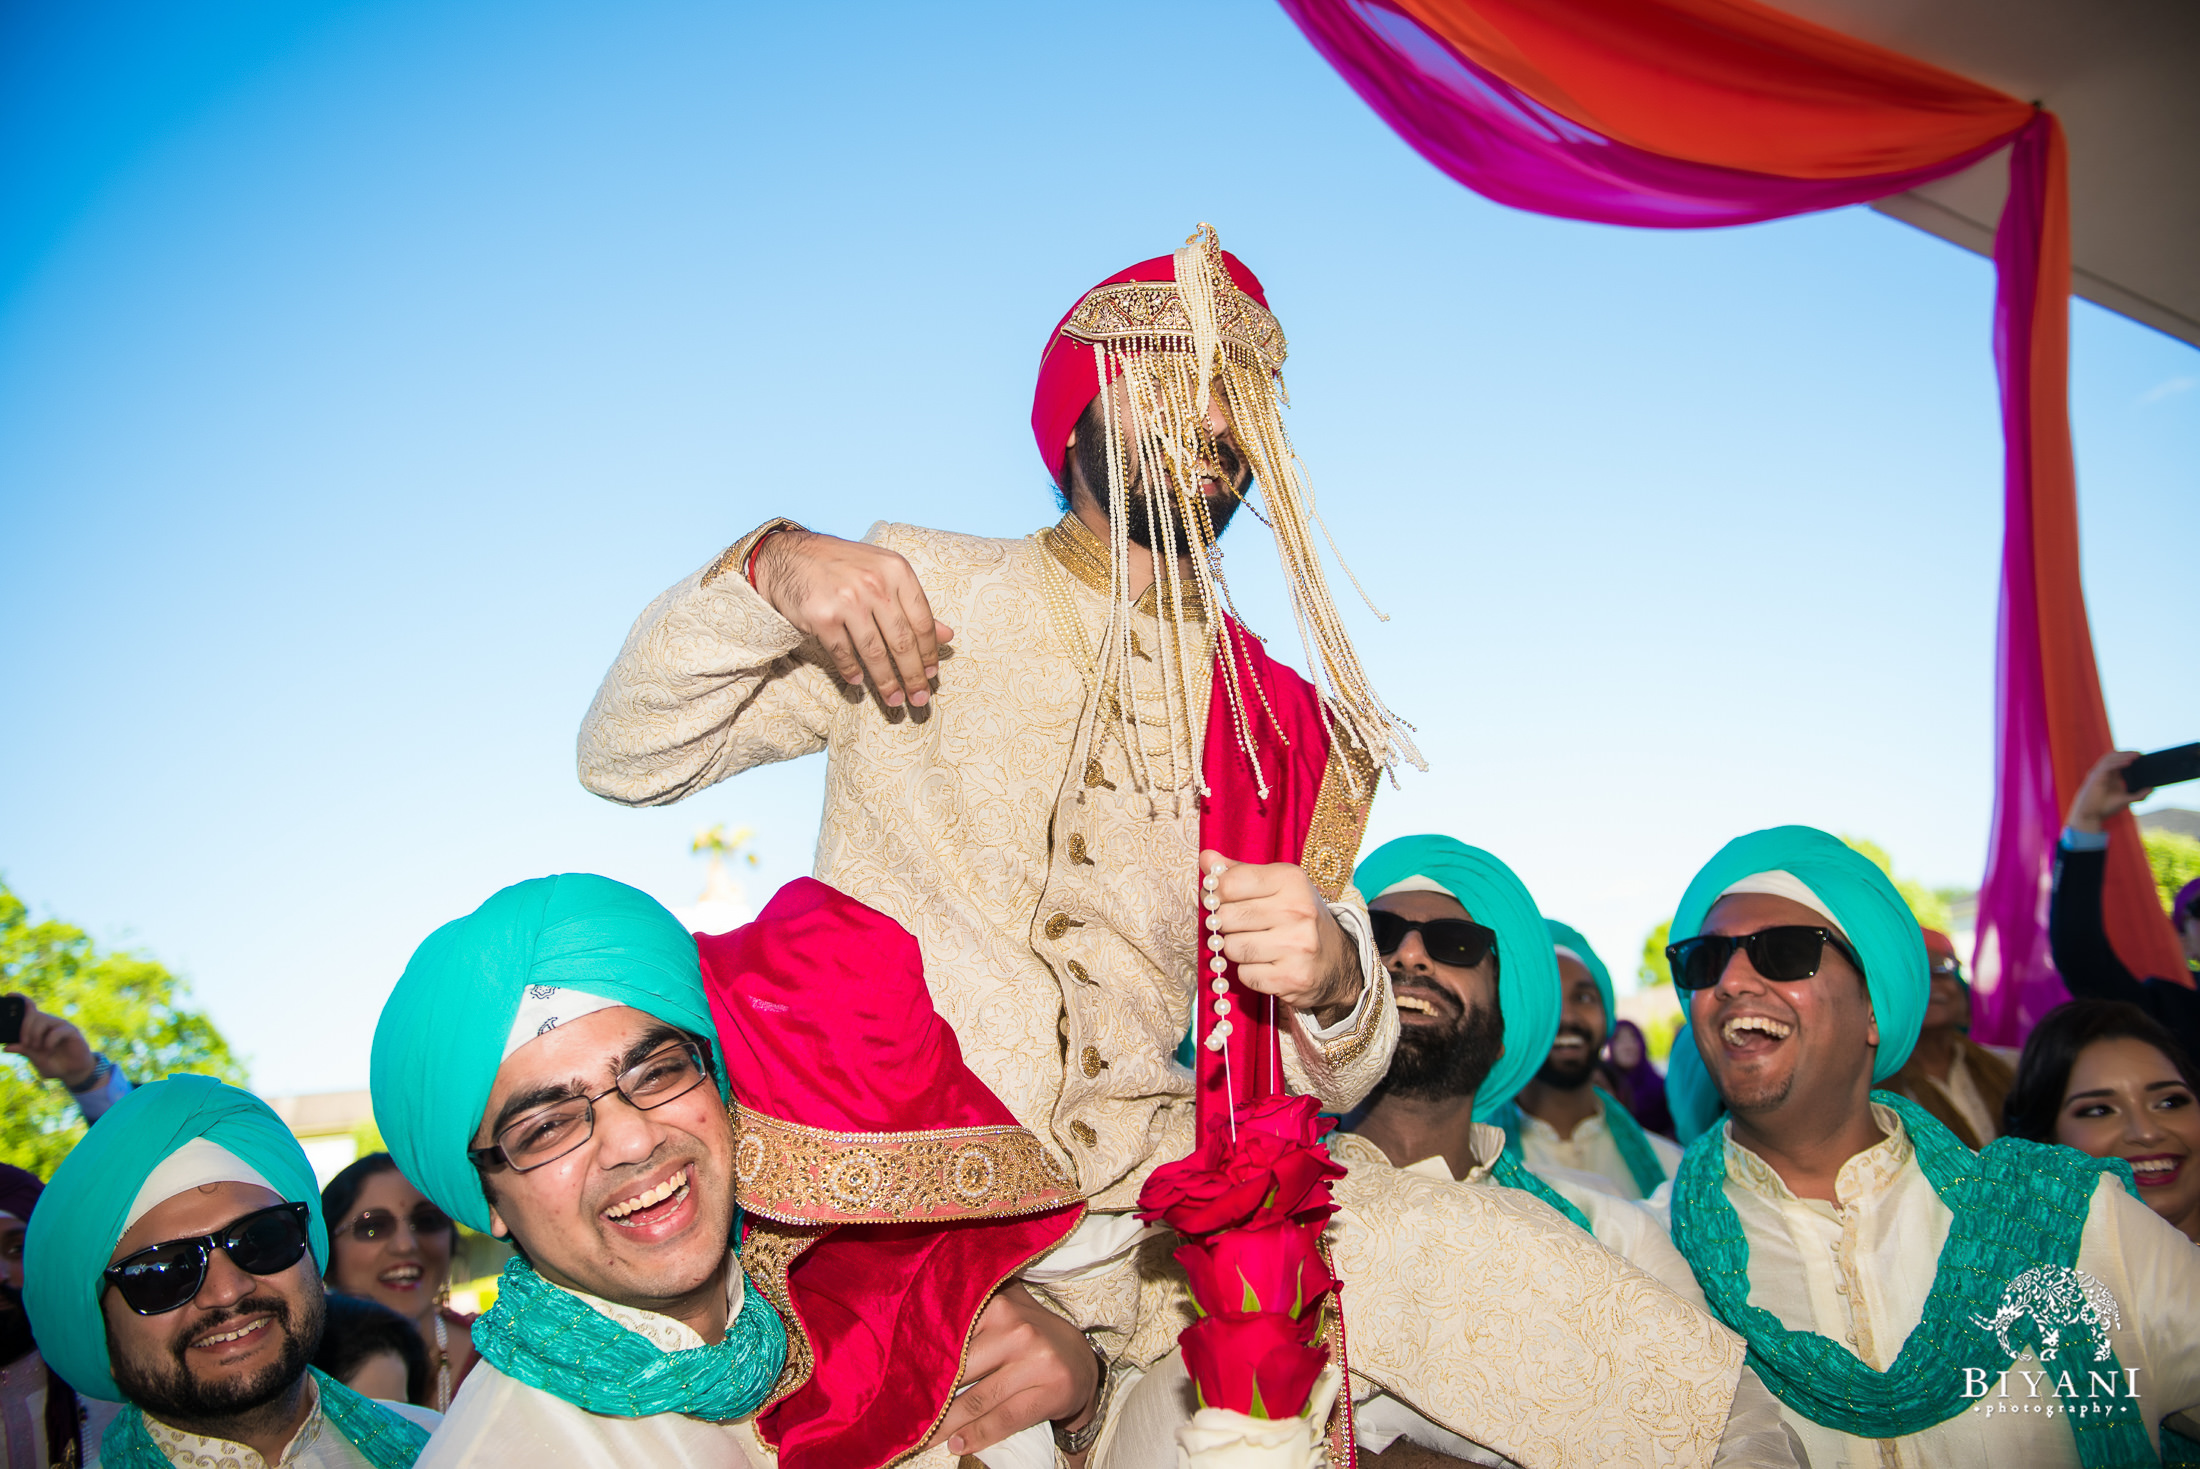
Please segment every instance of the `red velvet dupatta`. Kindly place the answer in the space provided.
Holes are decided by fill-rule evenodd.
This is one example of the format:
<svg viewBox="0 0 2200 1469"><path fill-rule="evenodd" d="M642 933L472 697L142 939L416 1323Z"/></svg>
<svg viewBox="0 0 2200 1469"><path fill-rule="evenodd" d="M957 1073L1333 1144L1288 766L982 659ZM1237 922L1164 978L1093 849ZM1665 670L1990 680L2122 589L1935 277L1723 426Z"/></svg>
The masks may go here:
<svg viewBox="0 0 2200 1469"><path fill-rule="evenodd" d="M916 939L893 920L829 886L804 877L783 887L752 925L697 941L734 1098L736 1191L748 1217L740 1248L744 1269L789 1324L789 1364L757 1422L785 1469L867 1469L895 1462L924 1443L947 1411L978 1314L998 1288L1060 1242L1083 1216L1075 1184L964 1063L953 1031L932 1007Z"/></svg>

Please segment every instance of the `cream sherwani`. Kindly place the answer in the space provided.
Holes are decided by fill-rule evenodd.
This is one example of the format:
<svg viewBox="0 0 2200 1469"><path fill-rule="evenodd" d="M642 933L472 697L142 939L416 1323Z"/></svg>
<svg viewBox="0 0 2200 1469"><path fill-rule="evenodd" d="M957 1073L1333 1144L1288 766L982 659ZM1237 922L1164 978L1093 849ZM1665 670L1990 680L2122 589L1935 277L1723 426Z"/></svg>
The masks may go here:
<svg viewBox="0 0 2200 1469"><path fill-rule="evenodd" d="M1564 1138L1549 1124L1520 1108L1520 1138L1522 1159L1530 1169L1546 1176L1553 1169L1595 1175L1622 1199L1632 1200L1644 1198L1616 1145L1603 1110L1614 1104L1601 1099L1598 1114L1578 1124L1570 1138ZM1677 1172L1683 1149L1660 1135L1644 1133L1669 1182Z"/></svg>
<svg viewBox="0 0 2200 1469"><path fill-rule="evenodd" d="M268 1461L257 1450L237 1442L178 1429L146 1414L147 1436L175 1469L372 1469L368 1460L326 1420L321 1410L318 1387L309 1379L307 1386L312 1401L306 1418L275 1461ZM385 1407L433 1432L442 1419L433 1411L402 1403L384 1402ZM98 1469L102 1461L96 1447L87 1462L87 1469ZM87 1442L97 1442L96 1437L87 1434Z"/></svg>
<svg viewBox="0 0 2200 1469"><path fill-rule="evenodd" d="M1098 645L1108 614L1106 550L1072 518L1040 537L1005 541L881 523L865 538L908 558L937 617L956 631L927 710L888 710L869 692L850 691L806 640L748 585L741 568L758 531L657 599L636 622L586 717L579 739L580 779L593 792L634 806L672 802L749 768L825 750L829 764L815 875L895 918L919 939L935 1005L957 1033L966 1062L1069 1172L1098 1211L1130 1210L1151 1167L1191 1151L1192 1075L1172 1058L1187 1029L1199 956L1196 898L1199 814L1189 786L1190 752L1204 735L1210 661L1206 624L1133 613L1141 675L1153 677L1180 646L1193 677L1189 721L1144 710L1145 763L1162 788L1156 800L1138 790L1123 742L1080 743L1090 694L1084 650ZM1333 910L1360 945L1366 983L1360 1007L1329 1031L1300 1016L1284 1049L1289 1084L1339 1111L1357 1102L1385 1072L1398 1027L1385 976L1368 949L1364 902L1339 882ZM1356 822L1343 854L1323 854L1336 873L1348 873L1359 835Z"/></svg>
<svg viewBox="0 0 2200 1469"><path fill-rule="evenodd" d="M1837 1174L1835 1203L1796 1197L1767 1163L1725 1133L1726 1193L1748 1237L1752 1304L1769 1310L1791 1329L1814 1331L1846 1345L1875 1369L1889 1366L1922 1316L1953 1217L1919 1167L1903 1124L1890 1109L1873 1104L1883 1141L1850 1159ZM2109 1333L2119 1364L2137 1372L2138 1396L2150 1435L2163 1417L2200 1404L2200 1248L2105 1176L2091 1202L2076 1268L2104 1283L2120 1307L2121 1325ZM1889 1441L1852 1437L1787 1412L1816 1469L1955 1469L1959 1466L2073 1466L2080 1462L2065 1418L2041 1411L2058 1402L2056 1374L2070 1367L2077 1402L2084 1403L2089 1385L2083 1361L2043 1365L2028 1351L2002 1380L1997 1375L1967 1409L1921 1433ZM1965 1397L1965 1382L1949 1384L1951 1401Z"/></svg>
<svg viewBox="0 0 2200 1469"><path fill-rule="evenodd" d="M718 1424L672 1412L630 1419L596 1414L504 1373L485 1359L469 1372L414 1469L629 1469L656 1465L664 1469L760 1469L776 1459L756 1437L752 1423ZM575 1298L666 1352L701 1348L705 1340L683 1322L574 1291ZM729 1269L728 1296L733 1315L747 1308L740 1270Z"/></svg>

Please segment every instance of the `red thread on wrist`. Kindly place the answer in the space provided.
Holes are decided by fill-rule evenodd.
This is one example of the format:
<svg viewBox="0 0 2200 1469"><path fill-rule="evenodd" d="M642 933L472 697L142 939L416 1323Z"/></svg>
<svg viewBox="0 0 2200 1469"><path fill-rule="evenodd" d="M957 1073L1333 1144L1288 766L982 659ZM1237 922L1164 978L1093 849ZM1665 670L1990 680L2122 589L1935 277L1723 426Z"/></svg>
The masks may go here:
<svg viewBox="0 0 2200 1469"><path fill-rule="evenodd" d="M756 583L756 567L758 556L766 542L775 535L781 533L782 528L770 531L759 537L748 554L745 564L745 578L753 591L761 592Z"/></svg>

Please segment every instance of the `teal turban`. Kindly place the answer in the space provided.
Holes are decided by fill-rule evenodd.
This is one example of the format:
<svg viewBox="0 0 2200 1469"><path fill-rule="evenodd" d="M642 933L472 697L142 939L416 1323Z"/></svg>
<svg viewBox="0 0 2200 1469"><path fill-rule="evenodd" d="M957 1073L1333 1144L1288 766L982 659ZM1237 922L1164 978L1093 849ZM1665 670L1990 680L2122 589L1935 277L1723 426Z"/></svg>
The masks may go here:
<svg viewBox="0 0 2200 1469"><path fill-rule="evenodd" d="M80 1394L111 1401L123 1399L109 1372L107 1341L101 1302L103 1276L137 1195L154 1170L187 1143L202 1138L223 1148L260 1175L283 1199L309 1206L311 1247L317 1266L327 1263L328 1245L313 1171L298 1141L265 1102L245 1091L203 1075L178 1075L135 1089L104 1114L57 1169L30 1222L25 1243L25 1306L41 1356Z"/></svg>
<svg viewBox="0 0 2200 1469"><path fill-rule="evenodd" d="M1560 1012L1559 976L1550 933L1528 890L1505 864L1489 853L1446 836L1424 835L1396 839L1371 852L1355 871L1354 885L1371 899L1406 878L1425 877L1455 898L1475 920L1497 933L1500 1008L1504 1027L1504 1052L1476 1095L1474 1117L1486 1121L1509 1102L1543 1065L1555 1036Z"/></svg>
<svg viewBox="0 0 2200 1469"><path fill-rule="evenodd" d="M1865 981L1880 1035L1873 1075L1875 1083L1900 1070L1915 1044L1929 996L1929 968L1919 923L1880 867L1832 835L1806 826L1784 826L1751 833L1726 844L1696 876L1681 900L1670 931L1674 943L1699 934L1711 908L1728 888L1744 879L1771 872L1789 873L1817 896L1862 961Z"/></svg>
<svg viewBox="0 0 2200 1469"><path fill-rule="evenodd" d="M1616 1018L1616 1002L1609 970L1585 937L1576 929L1555 919L1545 919L1553 945L1567 949L1579 958L1590 973L1600 992L1606 1017L1605 1037L1608 1038Z"/></svg>
<svg viewBox="0 0 2200 1469"><path fill-rule="evenodd" d="M1674 1038L1668 1060L1665 1080L1668 1105L1674 1124L1676 1139L1685 1146L1710 1129L1724 1109L1724 1103L1708 1073L1694 1039L1692 1026L1684 1021Z"/></svg>
<svg viewBox="0 0 2200 1469"><path fill-rule="evenodd" d="M372 1044L371 1083L375 1120L402 1174L449 1214L478 1231L490 1230L489 1207L468 1151L481 1124L523 995L531 985L570 989L645 1012L670 1025L707 1038L715 1035L694 939L661 903L632 887L597 875L569 874L528 880L497 892L470 915L437 928L417 949L383 1010Z"/></svg>

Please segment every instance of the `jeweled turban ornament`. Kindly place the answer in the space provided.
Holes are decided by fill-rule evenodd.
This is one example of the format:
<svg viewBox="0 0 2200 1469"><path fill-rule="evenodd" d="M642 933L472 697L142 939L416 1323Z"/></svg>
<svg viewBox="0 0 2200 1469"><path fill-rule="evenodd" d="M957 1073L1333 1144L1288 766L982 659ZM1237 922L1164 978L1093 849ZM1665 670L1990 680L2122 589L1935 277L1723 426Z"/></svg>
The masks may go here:
<svg viewBox="0 0 2200 1469"><path fill-rule="evenodd" d="M1365 769L1426 768L1406 725L1380 700L1359 660L1332 599L1314 541L1315 528L1340 558L1283 424L1285 338L1253 273L1220 247L1214 228L1203 223L1182 249L1129 268L1088 291L1059 323L1043 354L1033 413L1034 434L1050 475L1064 475L1068 441L1082 412L1097 397L1105 430L1114 609L1096 660L1107 718L1120 721L1135 762L1146 757L1136 733L1141 698L1162 701L1165 725L1197 728L1191 709L1186 612L1205 607L1221 614L1211 625L1223 639L1247 637L1231 603L1200 478L1223 462L1206 418L1219 388L1266 511L1253 511L1273 532L1308 668L1333 731L1370 757ZM1153 594L1167 630L1158 670L1141 690L1130 623L1127 574L1132 483L1140 484L1156 576ZM1247 701L1266 698L1238 656L1223 656L1218 664L1240 745L1260 773ZM1208 795L1198 741L1192 741L1192 785ZM1151 771L1138 768L1139 783L1152 790ZM1179 559L1190 562L1188 586Z"/></svg>

